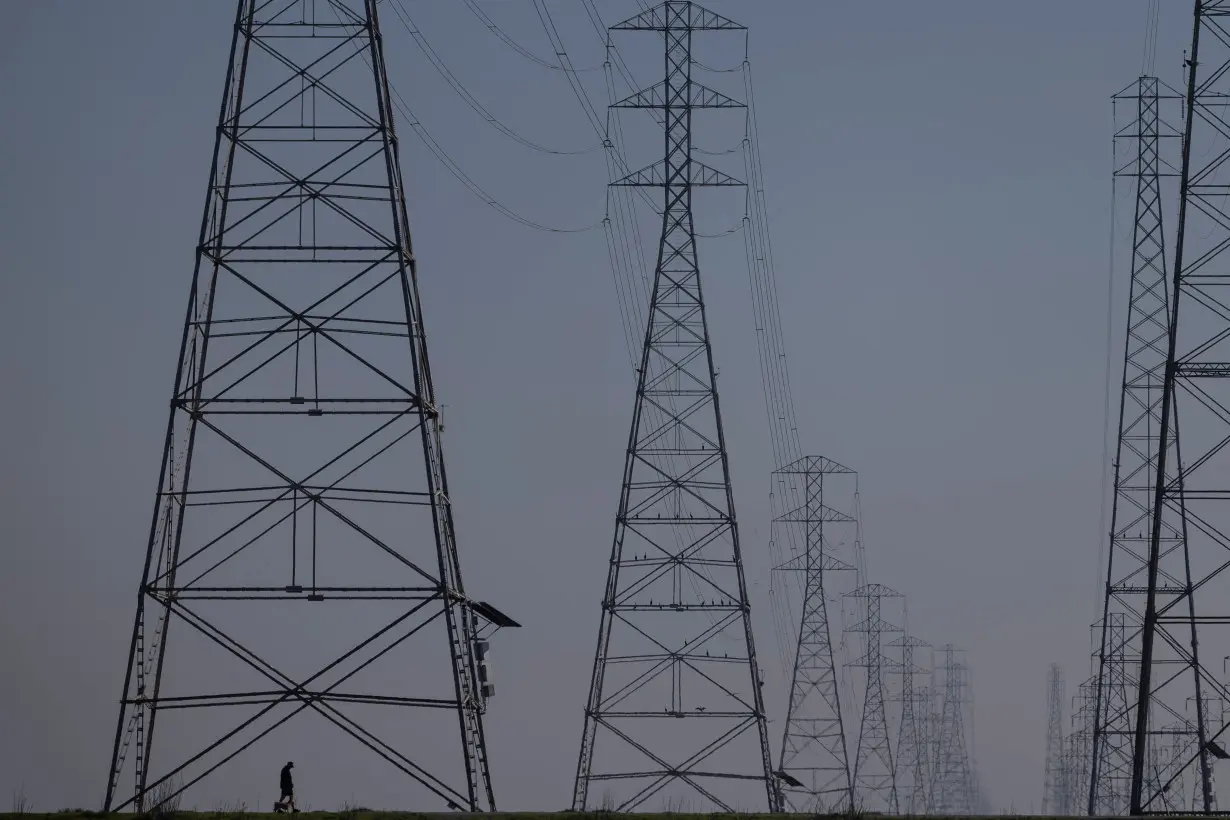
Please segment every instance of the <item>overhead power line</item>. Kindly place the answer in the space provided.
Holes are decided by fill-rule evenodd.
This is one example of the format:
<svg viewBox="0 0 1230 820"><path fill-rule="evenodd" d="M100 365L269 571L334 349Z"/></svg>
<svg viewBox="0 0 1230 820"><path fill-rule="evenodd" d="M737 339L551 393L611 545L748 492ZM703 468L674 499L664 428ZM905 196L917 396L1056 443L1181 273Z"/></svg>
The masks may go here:
<svg viewBox="0 0 1230 820"><path fill-rule="evenodd" d="M427 39L420 28L412 19L402 0L393 0L392 5L394 13L435 69L464 102L487 122L498 131L522 145L543 153L555 155L582 155L602 148L600 144L577 150L566 150L549 148L523 136L497 118L467 90L443 61Z"/></svg>
<svg viewBox="0 0 1230 820"><path fill-rule="evenodd" d="M468 9L478 18L489 31L514 51L528 60L551 70L587 72L599 70L601 66L597 66L582 68L566 68L562 65L541 58L519 44L498 26L481 8L474 0L463 0Z"/></svg>
<svg viewBox="0 0 1230 820"><path fill-rule="evenodd" d="M409 106L394 82L389 78L389 83L393 106L423 143L446 169L473 194L498 213L522 225L542 231L556 233L579 233L597 229L604 221L600 219L591 224L575 227L564 227L552 226L524 216L505 205L486 191L464 172L458 164L429 132ZM363 61L368 59L366 54L360 54ZM333 14L337 15L336 7Z"/></svg>

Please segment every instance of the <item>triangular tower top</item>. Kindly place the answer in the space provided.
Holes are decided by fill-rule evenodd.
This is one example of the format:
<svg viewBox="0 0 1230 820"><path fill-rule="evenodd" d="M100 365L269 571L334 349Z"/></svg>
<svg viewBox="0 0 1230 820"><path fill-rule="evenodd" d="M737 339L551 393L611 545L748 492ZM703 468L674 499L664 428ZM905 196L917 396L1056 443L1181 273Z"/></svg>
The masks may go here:
<svg viewBox="0 0 1230 820"><path fill-rule="evenodd" d="M649 30L660 31L684 29L699 30L745 30L746 27L731 20L708 10L690 0L664 0L666 1L629 19L610 27L611 30Z"/></svg>

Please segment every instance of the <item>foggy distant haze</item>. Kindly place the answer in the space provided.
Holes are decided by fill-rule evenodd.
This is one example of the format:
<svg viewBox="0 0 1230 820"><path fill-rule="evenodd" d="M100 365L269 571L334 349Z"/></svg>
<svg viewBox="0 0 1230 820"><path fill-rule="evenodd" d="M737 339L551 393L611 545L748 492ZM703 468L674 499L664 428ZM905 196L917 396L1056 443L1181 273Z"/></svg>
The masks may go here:
<svg viewBox="0 0 1230 820"><path fill-rule="evenodd" d="M1088 672L1089 624L1099 614L1105 497L1104 429L1112 118L1109 97L1141 74L1146 1L880 3L710 0L705 6L747 25L782 318L803 448L858 470L870 577L907 595L911 633L967 650L975 695L977 770L993 807L1023 811L1041 804L1048 662L1064 665L1069 697ZM5 128L0 128L0 516L5 540L0 555L0 801L23 785L38 811L101 805L234 15L233 3L10 3L0 40ZM466 587L522 623L492 640L496 690L485 722L497 800L502 810L559 810L569 805L634 388L602 232L543 233L509 221L465 190L400 122L402 160L436 386L447 426L444 442ZM788 682L768 611L769 441L741 238L700 239L700 260L776 763ZM583 226L602 219L607 175L601 151L563 157L534 153L497 133L459 100L392 15L383 17L391 82L471 178L502 202L545 226ZM520 132L563 150L589 146L595 137L564 77L509 51L458 2L405 0L429 41L470 92ZM226 799L268 804L279 765L294 758L301 801L319 808L388 802L355 788L386 765L364 751L351 758L312 736L275 736L243 756L237 774L206 779L185 801L207 809ZM1190 3L1163 3L1156 74L1177 88L1191 25ZM600 67L604 55L581 6L553 1L551 10L576 68ZM545 55L551 50L530 0L483 0L483 8L518 41ZM1128 270L1119 265L1112 308L1111 387L1118 388ZM698 193L698 232L722 233L743 208ZM742 126L705 113L697 122L697 145L724 149L740 139ZM660 79L661 53L629 41L625 53L642 84ZM598 0L607 25L636 13L633 0ZM705 51L723 68L742 60L741 40ZM606 101L601 70L579 74L597 101ZM1118 209L1120 238L1131 227L1131 209ZM649 142L631 164L657 159Z"/></svg>

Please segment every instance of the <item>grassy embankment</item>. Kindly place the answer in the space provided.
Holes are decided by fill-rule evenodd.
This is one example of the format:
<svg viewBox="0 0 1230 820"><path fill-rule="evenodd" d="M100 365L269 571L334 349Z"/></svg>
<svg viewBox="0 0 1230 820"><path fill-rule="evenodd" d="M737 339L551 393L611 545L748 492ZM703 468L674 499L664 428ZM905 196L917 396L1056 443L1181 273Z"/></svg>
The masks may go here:
<svg viewBox="0 0 1230 820"><path fill-rule="evenodd" d="M340 811L302 811L297 820L456 820L458 813L426 813L374 811L359 808ZM144 815L145 820L253 820L257 818L274 817L272 813L248 811L241 807L220 809L213 811L182 811ZM553 812L501 813L484 815L484 820L569 820L610 820L616 815L611 812L585 812ZM738 814L649 813L645 814L621 815L640 820L766 820L776 820L777 816L765 814ZM0 814L0 820L98 820L108 816L100 812L72 809L49 814L38 813ZM1035 820L1035 818L1019 815L999 815L1017 820ZM872 819L881 815L864 814L853 817ZM823 817L844 818L848 815L824 815ZM136 815L114 815L135 820ZM983 818L964 817L959 820L983 820ZM926 820L944 820L937 815ZM1036 820L1054 820L1054 818L1036 818Z"/></svg>

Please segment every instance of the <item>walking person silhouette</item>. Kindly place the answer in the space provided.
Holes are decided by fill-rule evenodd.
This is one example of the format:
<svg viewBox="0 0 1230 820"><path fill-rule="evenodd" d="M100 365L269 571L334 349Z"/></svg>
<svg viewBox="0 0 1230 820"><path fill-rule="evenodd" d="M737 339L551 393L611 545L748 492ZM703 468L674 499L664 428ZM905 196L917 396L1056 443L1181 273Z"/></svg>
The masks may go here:
<svg viewBox="0 0 1230 820"><path fill-rule="evenodd" d="M293 781L291 770L294 765L292 760L282 768L280 774L280 786L281 796L274 807L275 813L285 813L288 809L295 813L299 813L299 809L295 806L294 797Z"/></svg>

